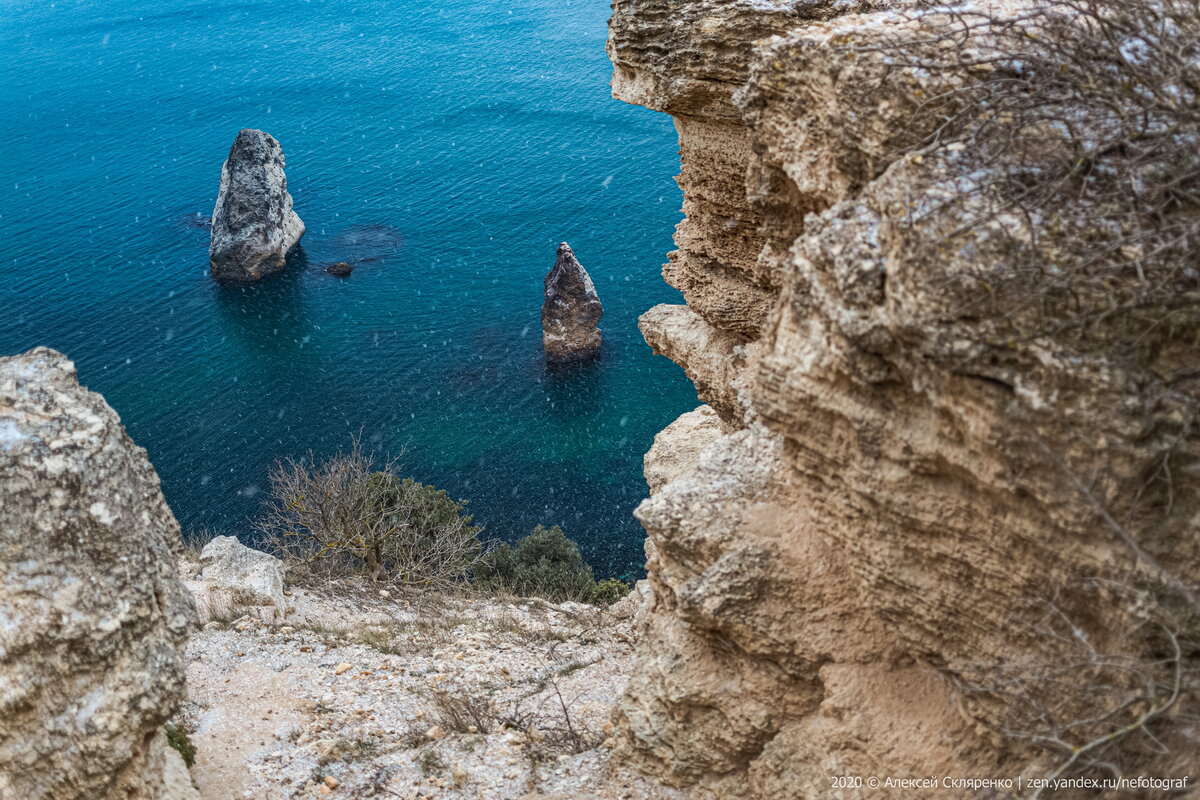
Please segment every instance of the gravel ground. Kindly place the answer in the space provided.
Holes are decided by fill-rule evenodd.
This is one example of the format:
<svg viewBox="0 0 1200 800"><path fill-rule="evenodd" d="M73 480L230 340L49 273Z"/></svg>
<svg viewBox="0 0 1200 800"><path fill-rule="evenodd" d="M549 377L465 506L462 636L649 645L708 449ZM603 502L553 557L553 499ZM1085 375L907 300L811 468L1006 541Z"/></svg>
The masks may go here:
<svg viewBox="0 0 1200 800"><path fill-rule="evenodd" d="M288 613L282 617L222 601L188 563L182 571L197 598L205 624L189 643L189 695L175 722L189 732L198 752L192 774L204 800L311 798L485 798L489 800L544 797L645 800L685 798L613 763L607 745L611 707L627 679L635 633L628 604L614 612L580 604L421 595L403 597L349 580L318 589L290 588Z"/></svg>

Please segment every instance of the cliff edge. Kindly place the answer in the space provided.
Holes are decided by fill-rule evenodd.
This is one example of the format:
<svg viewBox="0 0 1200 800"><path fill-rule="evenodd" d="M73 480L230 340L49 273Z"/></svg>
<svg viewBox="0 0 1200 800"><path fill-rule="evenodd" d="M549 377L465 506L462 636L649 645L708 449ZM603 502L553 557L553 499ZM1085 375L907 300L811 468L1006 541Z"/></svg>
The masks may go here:
<svg viewBox="0 0 1200 800"><path fill-rule="evenodd" d="M687 303L654 307L640 321L647 342L684 369L725 430L662 486L653 451L646 462L658 490L636 510L649 536L651 599L630 683L617 707L620 752L648 771L719 797L841 797L836 776L1046 777L1097 769L1096 741L1122 773L1185 774L1198 732L1164 718L1195 713L1195 657L1179 647L1195 617L1175 588L1200 581L1200 498L1197 463L1195 318L1131 341L1120 325L1059 325L1057 305L1039 300L1039 276L1025 276L1022 305L990 295L980 270L1004 259L1003 240L1032 235L1026 220L1002 218L974 226L960 141L917 156L898 142L937 124L920 102L943 88L929 72L888 62L884 41L918 41L955 22L942 12L908 12L871 3L616 0L608 44L615 97L672 115L679 135L684 215L663 275ZM972 796L970 788L939 785L929 796ZM1103 738L1128 723L1138 735ZM870 796L909 796L885 787Z"/></svg>

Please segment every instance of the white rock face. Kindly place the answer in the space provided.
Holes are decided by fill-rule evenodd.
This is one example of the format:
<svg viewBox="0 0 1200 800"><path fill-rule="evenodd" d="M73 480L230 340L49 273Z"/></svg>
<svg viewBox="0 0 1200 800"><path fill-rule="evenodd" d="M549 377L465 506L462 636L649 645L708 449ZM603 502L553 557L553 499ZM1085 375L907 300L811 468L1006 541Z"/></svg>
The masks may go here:
<svg viewBox="0 0 1200 800"><path fill-rule="evenodd" d="M197 615L191 598L179 580L174 566L181 532L160 491L159 480L142 449L129 440L117 415L100 396L78 385L73 363L49 348L38 348L22 355L0 359L0 798L32 800L187 800L196 796L178 756L160 731L184 694L184 645Z"/></svg>
<svg viewBox="0 0 1200 800"><path fill-rule="evenodd" d="M284 154L278 141L263 131L245 128L238 135L222 168L219 194L212 218L210 248L211 276L222 281L254 281L283 268L287 254L296 246L305 231L305 226L293 209L293 200L287 189Z"/></svg>
<svg viewBox="0 0 1200 800"><path fill-rule="evenodd" d="M282 562L269 554L246 546L231 536L221 536L214 539L205 546L201 554L202 579L214 588L229 591L240 604L274 607L280 616L285 612L286 606L283 581L284 571Z"/></svg>

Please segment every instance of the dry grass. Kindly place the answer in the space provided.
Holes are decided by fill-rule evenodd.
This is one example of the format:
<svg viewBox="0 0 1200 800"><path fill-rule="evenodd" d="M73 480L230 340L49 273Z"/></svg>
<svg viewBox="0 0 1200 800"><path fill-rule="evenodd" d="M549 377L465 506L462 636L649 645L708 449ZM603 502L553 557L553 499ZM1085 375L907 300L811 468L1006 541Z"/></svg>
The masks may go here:
<svg viewBox="0 0 1200 800"><path fill-rule="evenodd" d="M377 467L373 457L362 449L361 440L355 437L350 450L319 461L313 453L302 459L285 459L276 463L270 472L271 498L255 525L276 552L313 578L327 580L354 575L365 575L373 580L425 588L445 587L464 581L481 558L480 526L471 525L471 517L462 513L464 503L452 501L444 492L397 476L398 462L394 460Z"/></svg>

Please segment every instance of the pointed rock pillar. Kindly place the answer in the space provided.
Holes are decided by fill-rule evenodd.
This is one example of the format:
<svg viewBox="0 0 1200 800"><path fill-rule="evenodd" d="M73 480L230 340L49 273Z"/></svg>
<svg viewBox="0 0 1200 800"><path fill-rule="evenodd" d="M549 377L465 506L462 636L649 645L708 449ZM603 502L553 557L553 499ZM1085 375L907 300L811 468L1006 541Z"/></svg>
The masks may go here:
<svg viewBox="0 0 1200 800"><path fill-rule="evenodd" d="M283 268L287 254L296 246L305 231L305 226L293 209L293 200L287 189L284 154L278 141L263 131L244 128L238 135L222 168L219 194L212 219L210 247L211 274L215 279L225 281L254 281Z"/></svg>
<svg viewBox="0 0 1200 800"><path fill-rule="evenodd" d="M604 312L592 280L567 243L563 242L558 246L556 263L545 278L545 297L542 309L543 344L547 362L564 362L592 358L599 355L601 344L601 330L596 326Z"/></svg>

